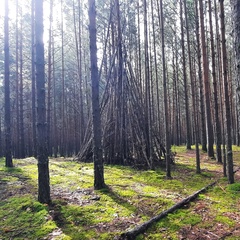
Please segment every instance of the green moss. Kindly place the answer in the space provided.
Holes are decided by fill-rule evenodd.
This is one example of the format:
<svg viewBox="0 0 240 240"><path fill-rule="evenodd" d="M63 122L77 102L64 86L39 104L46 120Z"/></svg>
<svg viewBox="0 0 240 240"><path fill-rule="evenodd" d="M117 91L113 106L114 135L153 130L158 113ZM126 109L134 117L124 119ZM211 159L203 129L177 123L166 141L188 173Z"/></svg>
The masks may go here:
<svg viewBox="0 0 240 240"><path fill-rule="evenodd" d="M178 154L182 153L186 153L187 151L186 146L180 146L172 145L171 150L173 151L171 152L176 152Z"/></svg>
<svg viewBox="0 0 240 240"><path fill-rule="evenodd" d="M240 183L235 183L231 184L227 187L228 191L233 192L239 192L240 194Z"/></svg>
<svg viewBox="0 0 240 240"><path fill-rule="evenodd" d="M120 229L116 227L111 227L118 218L133 226L147 220L172 206L176 202L198 190L214 180L216 171L223 167L210 160L201 162L202 174L195 174L195 164L194 151L187 151L185 146L178 147L174 146L174 151L178 153L176 157L177 162L172 169L173 180L165 180L165 172L162 168L155 171L140 171L124 166L105 166L105 180L108 187L100 191L93 191L93 164L79 163L63 159L50 159L50 176L52 190L59 191L59 194L73 191L81 189L90 189L90 194L83 193L79 195L79 201L74 205L65 200L54 200L52 218L48 212L48 207L39 203L31 195L24 195L13 197L9 196L5 201L0 202L0 218L5 220L0 222L0 234L4 239L9 239L13 236L11 230L20 231L19 239L42 239L47 237L55 228L60 227L63 232L57 239L63 239L68 240L73 239L112 239L120 234ZM201 216L194 211L194 204L190 204L184 209L179 210L157 223L145 234L137 239L178 239L178 232L181 228L191 225L210 228L219 223L224 222L230 226L234 226L235 221L226 217L225 212L238 212L239 188L238 184L227 186L227 179L221 178L217 186L202 194L198 198L208 204L208 214L212 220L201 222ZM33 195L36 196L37 178L37 161L33 158L16 161L17 170L9 170L4 167L4 161L0 162L0 176L1 182L0 189L7 190L10 185L12 189L17 187L16 182L23 181L34 189ZM100 196L100 200L96 201L91 200L92 193ZM236 157L236 164L240 164L240 161ZM82 200L84 205L77 205ZM134 222L137 215L139 222ZM235 157L240 153L234 152ZM107 230L111 228L111 233Z"/></svg>
<svg viewBox="0 0 240 240"><path fill-rule="evenodd" d="M215 221L218 222L225 224L226 224L230 227L234 227L236 223L234 222L236 221L234 221L228 217L222 215L218 215L217 217L216 215Z"/></svg>
<svg viewBox="0 0 240 240"><path fill-rule="evenodd" d="M52 221L48 221L46 217L47 217L48 213L47 207L37 202L31 195L25 195L21 197L14 197L2 202L0 209L0 219L4 219L1 222L0 228L2 232L2 236L7 239L8 238L12 238L18 232L16 239L38 239L43 237L50 233L54 229L56 228L56 224Z"/></svg>

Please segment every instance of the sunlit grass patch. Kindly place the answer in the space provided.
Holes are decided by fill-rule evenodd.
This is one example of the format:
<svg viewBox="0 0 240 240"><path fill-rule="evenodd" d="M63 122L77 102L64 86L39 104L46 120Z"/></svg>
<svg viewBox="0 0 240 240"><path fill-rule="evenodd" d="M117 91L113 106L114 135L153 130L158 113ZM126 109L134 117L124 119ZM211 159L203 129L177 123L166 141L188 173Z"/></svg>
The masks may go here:
<svg viewBox="0 0 240 240"><path fill-rule="evenodd" d="M32 192L32 196L19 195L26 203L21 203L11 200L12 196L0 203L0 213L6 211L7 217L0 215L0 219L5 219L0 225L0 231L7 230L5 223L14 210L26 220L23 226L29 229L19 233L22 239L38 239L34 235L41 239L46 238L53 229L60 228L63 233L55 240L86 239L112 239L127 229L142 223L169 208L184 198L219 178L218 185L207 192L199 196L199 200L208 202L206 214L210 216L209 220L202 222L202 216L194 209L196 204L188 204L182 209L178 210L156 224L145 234L137 239L178 239L178 232L183 228L196 226L210 228L219 223L235 228L236 220L226 213L236 214L239 209L239 182L228 186L226 178L220 178L222 166L213 160L208 160L205 153L201 153L203 159L201 163L202 173L196 175L194 150L186 150L185 146L178 147L174 146L177 153L176 158L176 164L172 166L172 179L165 179L165 169L160 168L155 170L138 170L125 166L114 166L108 165L104 166L106 188L98 191L93 190L94 171L92 163L81 163L61 158L57 159L49 158L50 177L53 205L50 209L50 216L46 205L39 204L36 200L36 191ZM16 182L22 181L26 184L31 184L35 189L37 185L37 159L15 160L16 167L10 170L5 168L4 161L0 161L0 174L3 188L11 186L17 187ZM12 220L17 230L21 231L21 218L17 221L19 215L14 215L16 219ZM9 224L9 232L0 232L7 239L13 236L10 231L14 230L13 225ZM233 151L237 162L239 161L237 157L239 152ZM91 200L96 194L100 198L96 200ZM37 230L32 230L32 226L37 226Z"/></svg>
<svg viewBox="0 0 240 240"><path fill-rule="evenodd" d="M56 228L56 224L52 221L47 219L48 213L48 207L36 201L32 196L28 195L20 196L10 198L2 202L0 206L0 217L1 221L0 230L0 235L4 236L6 239L10 239L14 238L19 239L38 239L42 238L52 231L52 230Z"/></svg>
<svg viewBox="0 0 240 240"><path fill-rule="evenodd" d="M192 212L188 209L178 209L180 210L176 210L173 214L169 214L166 218L162 219L158 222L153 225L147 232L147 233L144 238L142 234L136 239L179 239L178 232L183 226L193 226L201 222L202 220L201 216L197 214Z"/></svg>

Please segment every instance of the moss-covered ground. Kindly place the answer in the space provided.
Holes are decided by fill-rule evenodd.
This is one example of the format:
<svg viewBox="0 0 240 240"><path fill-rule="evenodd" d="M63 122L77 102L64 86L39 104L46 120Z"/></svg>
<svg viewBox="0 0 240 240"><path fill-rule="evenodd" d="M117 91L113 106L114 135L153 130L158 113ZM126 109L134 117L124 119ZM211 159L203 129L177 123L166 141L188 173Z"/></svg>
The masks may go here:
<svg viewBox="0 0 240 240"><path fill-rule="evenodd" d="M218 179L217 184L205 193L200 195L198 199L173 213L152 226L147 232L137 237L137 239L240 239L240 171L235 174L236 183L227 185L227 179L222 176L222 165L207 157L206 153L201 153L201 174L195 174L195 150L186 151L185 147L174 146L172 150L176 152L175 163L172 167L172 179L165 179L164 169L160 169L144 171L121 166L105 166L105 181L108 188L97 191L93 191L93 164L76 162L69 159L58 158L56 159L50 158L50 165L51 193L52 201L51 207L37 202L37 162L33 157L14 161L15 168L9 169L4 167L4 159L0 159L0 240L15 239L49 239L63 240L104 239L117 239L120 234L140 224L165 210L184 198L212 182ZM234 160L236 167L240 165L240 148L234 146Z"/></svg>

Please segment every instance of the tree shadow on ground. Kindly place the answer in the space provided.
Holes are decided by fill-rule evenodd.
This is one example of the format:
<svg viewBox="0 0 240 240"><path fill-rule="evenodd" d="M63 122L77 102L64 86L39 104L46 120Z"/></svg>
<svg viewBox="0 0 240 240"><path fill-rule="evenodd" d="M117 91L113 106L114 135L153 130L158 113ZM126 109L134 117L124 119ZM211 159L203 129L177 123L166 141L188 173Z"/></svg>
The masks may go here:
<svg viewBox="0 0 240 240"><path fill-rule="evenodd" d="M135 211L137 210L136 207L129 203L129 201L123 197L119 195L115 192L114 191L112 187L110 186L105 186L107 187L101 190L99 190L101 193L106 195L112 199L113 201L122 206L126 208L131 211Z"/></svg>
<svg viewBox="0 0 240 240"><path fill-rule="evenodd" d="M29 193L33 194L32 193L34 188L31 184L27 182L30 178L25 176L23 172L20 168L15 167L13 168L6 168L2 170L0 170L0 200L2 201L7 199L12 196L21 195Z"/></svg>

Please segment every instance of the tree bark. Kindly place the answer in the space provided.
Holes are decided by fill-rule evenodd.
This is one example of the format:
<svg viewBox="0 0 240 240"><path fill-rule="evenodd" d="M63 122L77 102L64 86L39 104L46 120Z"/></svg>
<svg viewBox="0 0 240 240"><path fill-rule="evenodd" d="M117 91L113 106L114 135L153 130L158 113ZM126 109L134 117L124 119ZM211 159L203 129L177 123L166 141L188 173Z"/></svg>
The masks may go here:
<svg viewBox="0 0 240 240"><path fill-rule="evenodd" d="M188 52L189 69L191 86L192 95L192 99L193 117L193 123L194 137L195 143L196 161L196 173L200 173L201 172L200 163L199 141L199 134L198 127L197 123L198 123L197 117L196 104L196 81L195 82L194 80L192 63L191 54L190 44L189 27L188 19L187 8L186 0L184 0L185 21L186 25L187 40ZM195 76L195 81L196 79L196 77Z"/></svg>
<svg viewBox="0 0 240 240"><path fill-rule="evenodd" d="M31 7L31 49L31 75L32 83L31 81L32 97L32 132L33 150L33 154L37 159L37 147L36 128L36 85L35 66L35 35L34 16L34 5L35 0L32 0Z"/></svg>
<svg viewBox="0 0 240 240"><path fill-rule="evenodd" d="M219 111L218 101L217 86L216 67L215 49L214 44L213 26L212 23L212 7L211 0L208 1L209 5L209 16L210 36L211 47L212 73L213 88L214 102L214 114L215 132L215 136L216 152L216 156L217 162L222 163L221 144L221 129Z"/></svg>
<svg viewBox="0 0 240 240"><path fill-rule="evenodd" d="M95 0L88 0L89 8L89 29L90 51L91 72L92 92L92 108L93 130L93 146L94 168L94 189L100 189L105 187L104 178L104 172L102 155L101 136L101 120L100 116L99 95L99 79L97 61L97 56L96 33L96 13Z"/></svg>
<svg viewBox="0 0 240 240"><path fill-rule="evenodd" d="M48 34L49 38L48 43L48 71L47 90L47 124L48 122L47 129L47 141L48 155L51 156L52 156L52 137L51 139L52 133L51 115L52 105L52 93L51 95L52 89L52 73L53 75L52 67L53 63L52 62L52 30L53 12L53 0L50 0L50 4L49 21L49 30Z"/></svg>
<svg viewBox="0 0 240 240"><path fill-rule="evenodd" d="M37 127L38 149L38 198L39 202L43 203L47 203L47 204L51 202L50 194L49 171L49 163L47 151L47 139L46 132L47 128L46 119L45 89L45 78L44 55L43 30L43 0L35 0L35 41L36 59L35 64L36 62L36 78L37 100Z"/></svg>
<svg viewBox="0 0 240 240"><path fill-rule="evenodd" d="M165 125L165 145L166 153L165 157L166 163L166 176L167 178L171 178L171 174L170 155L170 150L169 131L169 123L168 110L168 106L167 97L168 99L167 92L167 83L166 74L165 49L165 45L164 26L164 22L163 11L162 0L160 0L159 5L160 3L159 9L160 7L161 26L161 30L162 50L162 54L163 74L163 80L164 100L164 111L165 117L164 121Z"/></svg>
<svg viewBox="0 0 240 240"><path fill-rule="evenodd" d="M191 148L191 126L189 116L189 102L188 89L187 76L186 67L185 48L184 27L183 14L183 0L181 0L180 3L180 13L181 31L181 43L182 51L183 69L183 79L185 104L186 130L186 148L190 150ZM185 11L185 20L186 18L187 19L187 14ZM187 20L186 21L186 25L187 24ZM184 4L185 6L185 1ZM188 41L189 43L189 38ZM187 27L187 25L185 26ZM189 49L190 51L190 48Z"/></svg>
<svg viewBox="0 0 240 240"><path fill-rule="evenodd" d="M148 159L149 167L152 168L152 139L151 120L151 115L150 86L150 79L149 60L149 52L148 33L148 25L147 16L148 18L147 9L148 9L146 0L143 1L144 13L144 57L145 67L144 65L145 72L144 70L145 76L145 123L146 137L145 135L146 143L146 155Z"/></svg>
<svg viewBox="0 0 240 240"><path fill-rule="evenodd" d="M5 113L5 166L8 167L13 167L12 157L11 142L11 118L10 97L10 81L9 77L10 73L9 64L9 20L8 15L9 9L8 4L8 0L5 0L5 10L4 31L4 95L5 103L4 107Z"/></svg>
<svg viewBox="0 0 240 240"><path fill-rule="evenodd" d="M23 31L22 12L22 6L20 9L20 15L21 19L20 26L20 30L19 55L20 70L19 79L19 118L20 136L20 149L19 153L20 158L25 158L25 144L24 125L24 111L23 88Z"/></svg>
<svg viewBox="0 0 240 240"><path fill-rule="evenodd" d="M210 92L211 92L208 72L209 72L207 55L206 46L205 32L204 21L203 4L202 0L199 0L200 18L200 28L202 57L203 75L204 89L205 105L205 109L207 126L207 130L208 152L208 156L212 158L214 158L214 152L213 148L214 140L213 130L211 113L210 98Z"/></svg>
<svg viewBox="0 0 240 240"><path fill-rule="evenodd" d="M237 122L238 127L237 136L237 143L239 146L240 142L240 1L238 0L232 0L231 2L232 6L233 26L234 37L235 59L236 76L237 98Z"/></svg>
<svg viewBox="0 0 240 240"><path fill-rule="evenodd" d="M197 54L198 58L197 62L198 68L199 88L200 102L200 109L201 115L200 113L201 119L201 137L202 151L208 152L207 151L207 144L206 133L205 114L204 104L203 89L202 71L201 64L201 57L200 38L199 23L198 4L198 0L195 0L195 5L196 23L196 32L197 50Z"/></svg>
<svg viewBox="0 0 240 240"><path fill-rule="evenodd" d="M229 91L227 71L227 55L226 48L225 27L225 21L224 4L224 0L219 0L220 8L220 17L221 33L222 61L223 76L224 90L224 94L225 110L224 115L225 113L226 133L226 137L227 157L227 171L228 181L230 184L234 183L233 161L232 145L231 124L231 112L230 108Z"/></svg>

